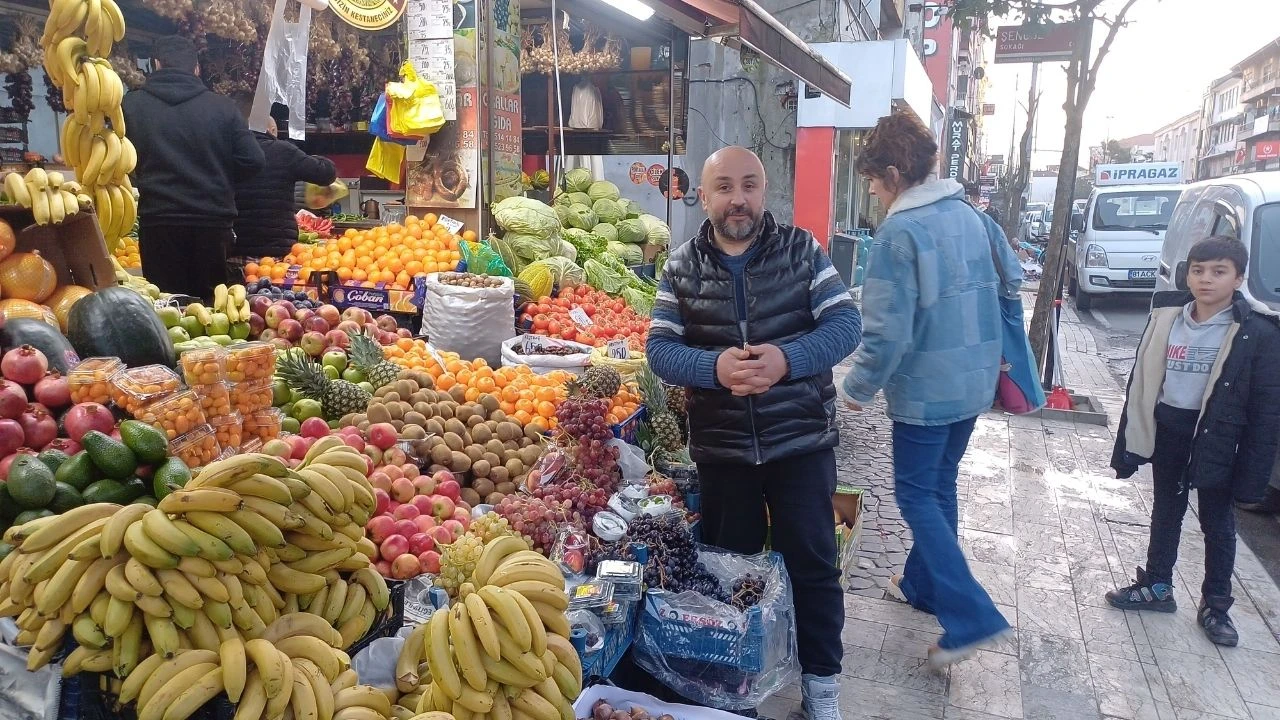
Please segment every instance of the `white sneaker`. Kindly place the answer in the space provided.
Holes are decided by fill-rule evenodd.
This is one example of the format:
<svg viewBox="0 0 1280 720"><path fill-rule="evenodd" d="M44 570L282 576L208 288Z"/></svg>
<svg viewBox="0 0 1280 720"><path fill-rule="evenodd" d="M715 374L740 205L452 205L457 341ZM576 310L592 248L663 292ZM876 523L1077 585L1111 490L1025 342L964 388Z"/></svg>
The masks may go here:
<svg viewBox="0 0 1280 720"><path fill-rule="evenodd" d="M969 644L955 648L943 648L937 645L930 647L927 652L927 662L930 668L935 671L941 671L951 664L957 662L973 655L980 649L997 643L1014 632L1012 628L1007 628L990 636L975 641Z"/></svg>
<svg viewBox="0 0 1280 720"><path fill-rule="evenodd" d="M801 709L808 720L842 720L838 704L839 696L839 684L836 676L821 677L804 673L801 684L803 700Z"/></svg>
<svg viewBox="0 0 1280 720"><path fill-rule="evenodd" d="M903 579L903 575L899 574L891 577L888 584L887 592L890 598L902 603L908 603L908 600L901 588L901 583Z"/></svg>

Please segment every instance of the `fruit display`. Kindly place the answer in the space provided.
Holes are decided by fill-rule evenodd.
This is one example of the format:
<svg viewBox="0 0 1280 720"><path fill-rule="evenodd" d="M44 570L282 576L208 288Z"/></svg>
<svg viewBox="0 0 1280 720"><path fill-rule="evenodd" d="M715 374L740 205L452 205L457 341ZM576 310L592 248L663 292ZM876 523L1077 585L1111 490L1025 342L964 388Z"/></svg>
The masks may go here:
<svg viewBox="0 0 1280 720"><path fill-rule="evenodd" d="M610 340L619 339L626 340L630 351L643 353L650 322L649 317L638 314L621 299L610 297L607 293L584 286L563 289L554 297L544 297L525 306L519 320L519 326L530 332L598 347L607 345Z"/></svg>
<svg viewBox="0 0 1280 720"><path fill-rule="evenodd" d="M266 279L279 283L292 273L302 284L308 284L314 272L335 270L341 283L369 287L382 283L392 290L409 290L415 277L453 270L461 259L460 242L477 240L470 230L457 235L439 223L436 215L428 214L420 218L409 214L403 224L393 224L366 230L348 229L339 236L313 245L296 243L285 258L265 258L245 266L246 283Z"/></svg>
<svg viewBox="0 0 1280 720"><path fill-rule="evenodd" d="M117 246L112 250L112 254L120 266L125 270L136 270L141 268L140 250L137 239L132 236L125 236Z"/></svg>
<svg viewBox="0 0 1280 720"><path fill-rule="evenodd" d="M367 390L348 380L330 378L321 364L298 348L282 352L276 363L276 375L303 399L319 402L322 416L331 420L365 411L369 406L371 395ZM270 393L270 382L266 387Z"/></svg>
<svg viewBox="0 0 1280 720"><path fill-rule="evenodd" d="M34 168L25 175L15 172L7 174L4 179L5 195L19 204L31 210L36 223L40 225L59 224L68 217L79 213L82 205L90 206L92 199L83 193L79 182L66 180L61 172L47 172L42 168Z"/></svg>
<svg viewBox="0 0 1280 720"><path fill-rule="evenodd" d="M137 164L137 153L127 136L121 104L125 90L123 82L109 60L113 44L121 41L125 33L124 18L115 0L62 0L52 3L41 41L45 71L62 92L62 103L69 113L61 129L61 145L67 161L74 169L86 199L91 198L108 248L115 249L121 238L131 232L137 216L137 200L128 177ZM50 207L50 218L55 217L57 209Z"/></svg>
<svg viewBox="0 0 1280 720"><path fill-rule="evenodd" d="M569 641L570 626L565 614L568 602L559 568L541 555L529 551L522 539L503 535L484 544L475 555L474 568L459 586L458 601L433 613L428 621L415 628L401 649L395 672L397 687L406 694L401 703L417 698L417 711L451 712L456 718L483 715L523 717L539 720L563 720L575 717L572 704L581 691L582 665L577 652Z"/></svg>
<svg viewBox="0 0 1280 720"><path fill-rule="evenodd" d="M442 273L437 277L437 281L446 285L475 288L495 288L502 287L503 283L499 278L469 273L462 273L451 272Z"/></svg>

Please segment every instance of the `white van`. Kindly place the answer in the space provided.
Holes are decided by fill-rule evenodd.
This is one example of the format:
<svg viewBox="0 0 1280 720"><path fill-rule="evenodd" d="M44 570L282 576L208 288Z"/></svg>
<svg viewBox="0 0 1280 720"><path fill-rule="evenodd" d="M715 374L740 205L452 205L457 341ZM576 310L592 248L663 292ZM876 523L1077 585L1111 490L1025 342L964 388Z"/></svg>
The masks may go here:
<svg viewBox="0 0 1280 720"><path fill-rule="evenodd" d="M1249 248L1250 260L1246 271L1247 281L1241 289L1247 296L1265 303L1274 309L1280 310L1280 172L1263 172L1225 177L1192 184L1185 188L1173 213L1162 250L1156 286L1157 291L1186 289L1186 260L1190 247L1196 242L1212 235L1226 235L1238 238Z"/></svg>
<svg viewBox="0 0 1280 720"><path fill-rule="evenodd" d="M1068 240L1068 288L1077 309L1088 310L1097 296L1124 293L1150 293L1154 290L1163 240L1173 212L1183 188L1179 185L1118 185L1094 188L1082 215L1077 217L1077 237Z"/></svg>

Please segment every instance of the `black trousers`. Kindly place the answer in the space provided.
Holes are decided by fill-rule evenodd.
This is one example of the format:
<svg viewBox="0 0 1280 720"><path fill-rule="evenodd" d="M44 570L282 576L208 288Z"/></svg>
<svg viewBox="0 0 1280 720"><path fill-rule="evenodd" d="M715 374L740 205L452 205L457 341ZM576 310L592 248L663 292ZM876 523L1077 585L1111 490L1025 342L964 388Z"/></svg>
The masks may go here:
<svg viewBox="0 0 1280 720"><path fill-rule="evenodd" d="M836 552L832 498L837 484L834 450L825 450L760 465L698 463L703 515L703 542L738 553L752 554L761 552L771 525L771 547L782 555L792 584L797 623L798 655L804 673L820 676L838 675L842 667L843 647L841 638L844 616L843 591L839 584L840 572L835 564Z"/></svg>
<svg viewBox="0 0 1280 720"><path fill-rule="evenodd" d="M1182 522L1189 503L1189 495L1184 480L1199 411L1180 409L1158 404L1155 413L1157 424L1154 452L1152 458L1153 502L1147 570L1153 581L1172 583L1172 574L1177 558ZM1231 605L1231 583L1236 545L1236 534L1232 487L1197 489L1200 525L1205 538L1205 575L1201 591L1209 603L1224 610Z"/></svg>
<svg viewBox="0 0 1280 720"><path fill-rule="evenodd" d="M211 301L215 286L228 282L227 251L235 241L232 228L210 228L175 225L148 225L139 227L139 243L143 272L147 279L165 292L185 294Z"/></svg>

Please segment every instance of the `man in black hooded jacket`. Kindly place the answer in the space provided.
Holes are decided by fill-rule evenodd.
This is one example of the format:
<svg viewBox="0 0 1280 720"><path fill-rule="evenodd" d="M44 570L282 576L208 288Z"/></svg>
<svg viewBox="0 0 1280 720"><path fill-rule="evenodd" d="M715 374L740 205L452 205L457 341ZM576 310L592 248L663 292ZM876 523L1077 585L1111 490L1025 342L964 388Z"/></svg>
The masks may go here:
<svg viewBox="0 0 1280 720"><path fill-rule="evenodd" d="M266 159L233 100L211 92L200 79L197 52L189 39L174 36L157 39L151 56L154 69L143 87L126 95L122 104L129 135L137 150L136 183L140 193L139 238L144 276L167 292L179 292L206 299L212 298L214 286L227 282L226 255L234 240L233 226L236 218L234 184L259 172Z"/></svg>

